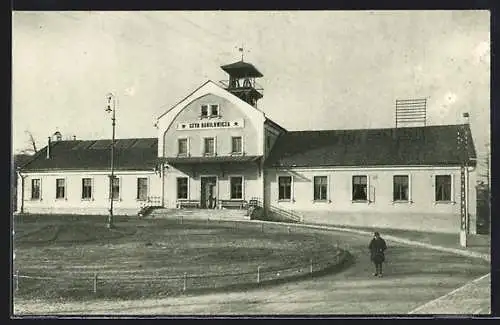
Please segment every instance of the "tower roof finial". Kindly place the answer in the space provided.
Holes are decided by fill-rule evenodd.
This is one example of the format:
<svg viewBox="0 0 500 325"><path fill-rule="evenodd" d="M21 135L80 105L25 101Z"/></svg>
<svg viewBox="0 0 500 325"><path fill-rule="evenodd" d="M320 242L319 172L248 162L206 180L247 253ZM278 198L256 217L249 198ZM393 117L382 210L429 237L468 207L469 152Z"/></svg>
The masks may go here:
<svg viewBox="0 0 500 325"><path fill-rule="evenodd" d="M244 59L244 49L243 45L237 49L239 50L237 51L241 52L241 60L243 63Z"/></svg>
<svg viewBox="0 0 500 325"><path fill-rule="evenodd" d="M244 44L242 42L241 46L235 46L236 50L237 48L238 50L241 54L241 58L240 62L243 62L244 60L244 53L247 52L247 53L251 51L246 50L245 52Z"/></svg>

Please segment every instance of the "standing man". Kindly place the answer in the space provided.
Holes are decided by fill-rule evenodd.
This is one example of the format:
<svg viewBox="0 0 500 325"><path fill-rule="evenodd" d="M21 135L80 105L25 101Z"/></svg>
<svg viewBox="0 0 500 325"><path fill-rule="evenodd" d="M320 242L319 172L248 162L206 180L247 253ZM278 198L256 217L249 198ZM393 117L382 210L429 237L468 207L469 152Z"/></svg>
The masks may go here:
<svg viewBox="0 0 500 325"><path fill-rule="evenodd" d="M374 236L369 245L371 255L371 259L375 266L375 273L372 275L382 277L382 265L385 260L385 255L384 253L387 248L385 241L380 236L379 232L374 232Z"/></svg>

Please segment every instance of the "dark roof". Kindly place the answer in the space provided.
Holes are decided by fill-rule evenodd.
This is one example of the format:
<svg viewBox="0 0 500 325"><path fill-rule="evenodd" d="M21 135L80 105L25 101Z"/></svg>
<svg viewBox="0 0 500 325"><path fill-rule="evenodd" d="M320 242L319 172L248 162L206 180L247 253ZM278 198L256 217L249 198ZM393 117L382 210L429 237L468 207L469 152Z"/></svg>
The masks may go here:
<svg viewBox="0 0 500 325"><path fill-rule="evenodd" d="M237 155L233 156L224 156L202 157L167 157L166 160L168 164L188 164L211 163L236 163L257 161L262 156L248 156Z"/></svg>
<svg viewBox="0 0 500 325"><path fill-rule="evenodd" d="M34 156L31 154L15 154L13 157L13 167L15 171L18 168L22 168L22 166L31 160Z"/></svg>
<svg viewBox="0 0 500 325"><path fill-rule="evenodd" d="M287 132L287 130L283 127L277 123L270 119L266 117L265 123L269 124L269 125L278 129L282 131L283 132Z"/></svg>
<svg viewBox="0 0 500 325"><path fill-rule="evenodd" d="M221 70L222 68L228 74L237 78L252 77L263 77L262 73L261 73L251 64L246 62L240 61L234 63L226 65L221 66Z"/></svg>
<svg viewBox="0 0 500 325"><path fill-rule="evenodd" d="M36 153L33 157L33 159L22 167L22 171L53 170L106 170L110 168L111 164L111 153L110 155L111 139L105 140L84 140L56 141L51 143L50 148L50 158L46 159L47 146ZM115 139L115 158L114 165L116 170L151 170L156 166L157 158L157 138L136 138L134 139Z"/></svg>
<svg viewBox="0 0 500 325"><path fill-rule="evenodd" d="M446 165L460 165L461 157L457 149L457 133L460 127L465 127L468 140L468 152L470 158L475 158L476 154L469 126L465 125L447 125L445 126L436 126L377 129L339 130L309 131L293 131L282 134L278 139L266 161L266 166L302 167L307 166L373 166ZM476 161L471 161L469 165L474 166Z"/></svg>

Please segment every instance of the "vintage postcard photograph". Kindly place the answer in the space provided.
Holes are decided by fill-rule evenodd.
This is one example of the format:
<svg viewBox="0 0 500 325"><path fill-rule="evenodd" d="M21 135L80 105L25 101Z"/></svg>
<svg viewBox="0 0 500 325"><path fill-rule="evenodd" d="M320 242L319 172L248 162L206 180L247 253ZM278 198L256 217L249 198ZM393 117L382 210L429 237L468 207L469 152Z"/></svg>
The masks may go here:
<svg viewBox="0 0 500 325"><path fill-rule="evenodd" d="M336 316L341 317L491 315L490 212L490 10L300 11L217 11L12 11L12 180L11 317L78 316L240 317L245 316Z"/></svg>

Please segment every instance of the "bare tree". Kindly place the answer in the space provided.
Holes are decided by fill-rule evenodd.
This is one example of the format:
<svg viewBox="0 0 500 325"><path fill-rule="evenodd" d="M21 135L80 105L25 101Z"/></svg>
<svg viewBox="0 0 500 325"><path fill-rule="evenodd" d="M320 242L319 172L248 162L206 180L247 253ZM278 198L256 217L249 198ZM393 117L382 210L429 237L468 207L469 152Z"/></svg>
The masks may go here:
<svg viewBox="0 0 500 325"><path fill-rule="evenodd" d="M37 148L35 139L33 135L30 131L26 130L25 133L28 137L29 147L21 150L18 152L21 154L28 154L26 155L37 153Z"/></svg>
<svg viewBox="0 0 500 325"><path fill-rule="evenodd" d="M36 143L32 133L29 131L25 131L28 133L29 139L30 142L33 148L33 150L36 154L37 150Z"/></svg>
<svg viewBox="0 0 500 325"><path fill-rule="evenodd" d="M480 160L480 162L483 166L484 171L479 174L479 177L483 179L484 184L486 184L489 190L491 184L490 183L490 177L491 179L490 170L490 148L489 144L485 144L486 150L486 152L484 158Z"/></svg>

